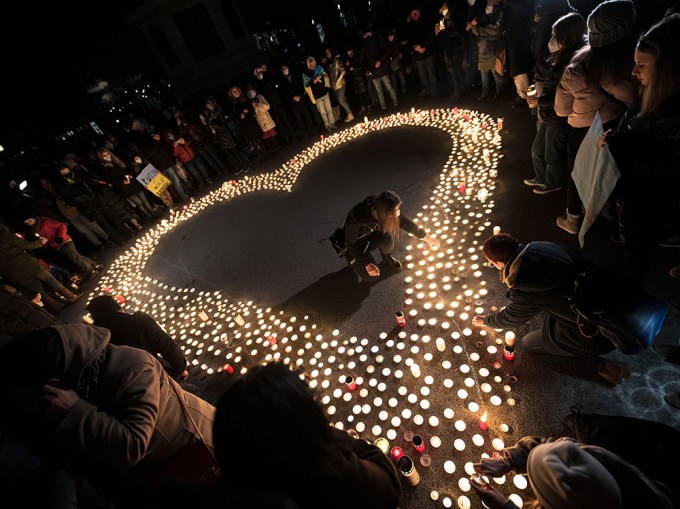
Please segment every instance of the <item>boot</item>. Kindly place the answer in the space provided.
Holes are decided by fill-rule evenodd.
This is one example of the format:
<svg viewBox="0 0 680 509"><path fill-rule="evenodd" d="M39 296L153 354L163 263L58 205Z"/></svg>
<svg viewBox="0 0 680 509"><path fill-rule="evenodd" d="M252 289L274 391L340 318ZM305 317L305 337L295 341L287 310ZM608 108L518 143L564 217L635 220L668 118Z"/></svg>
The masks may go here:
<svg viewBox="0 0 680 509"><path fill-rule="evenodd" d="M79 299L83 296L83 293L79 293L75 294L69 290L67 289L60 291L60 293L66 298L69 303L73 303Z"/></svg>
<svg viewBox="0 0 680 509"><path fill-rule="evenodd" d="M579 233L581 225L582 218L582 214L572 214L566 211L566 214L558 217L556 221L557 226L569 233L575 235Z"/></svg>
<svg viewBox="0 0 680 509"><path fill-rule="evenodd" d="M132 217L129 221L137 230L141 230L142 228L142 226L138 219L134 217Z"/></svg>

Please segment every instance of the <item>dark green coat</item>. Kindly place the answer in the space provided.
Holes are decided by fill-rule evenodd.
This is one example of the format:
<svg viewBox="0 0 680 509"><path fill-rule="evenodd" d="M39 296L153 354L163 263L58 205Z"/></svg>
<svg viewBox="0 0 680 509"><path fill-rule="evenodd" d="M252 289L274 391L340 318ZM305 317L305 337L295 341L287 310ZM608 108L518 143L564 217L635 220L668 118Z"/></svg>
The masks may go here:
<svg viewBox="0 0 680 509"><path fill-rule="evenodd" d="M4 226L0 224L0 275L2 278L13 282L22 283L33 278L45 269L45 266L40 263L37 259L26 253L25 249L36 249L42 247L42 241L28 241L18 237Z"/></svg>

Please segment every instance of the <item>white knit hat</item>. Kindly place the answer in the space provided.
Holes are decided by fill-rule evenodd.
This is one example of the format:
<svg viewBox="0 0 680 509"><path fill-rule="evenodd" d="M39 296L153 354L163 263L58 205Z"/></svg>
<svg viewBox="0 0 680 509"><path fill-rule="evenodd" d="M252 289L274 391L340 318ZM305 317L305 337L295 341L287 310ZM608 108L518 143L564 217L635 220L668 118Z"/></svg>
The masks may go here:
<svg viewBox="0 0 680 509"><path fill-rule="evenodd" d="M541 503L547 509L617 509L621 507L621 492L615 479L604 466L578 444L568 440L559 440L554 442L536 446L529 454L527 462L527 473L534 492Z"/></svg>
<svg viewBox="0 0 680 509"><path fill-rule="evenodd" d="M603 47L614 43L622 39L631 33L634 27L636 14L635 6L631 0L609 0L600 4L592 11L587 20L589 44L593 47Z"/></svg>

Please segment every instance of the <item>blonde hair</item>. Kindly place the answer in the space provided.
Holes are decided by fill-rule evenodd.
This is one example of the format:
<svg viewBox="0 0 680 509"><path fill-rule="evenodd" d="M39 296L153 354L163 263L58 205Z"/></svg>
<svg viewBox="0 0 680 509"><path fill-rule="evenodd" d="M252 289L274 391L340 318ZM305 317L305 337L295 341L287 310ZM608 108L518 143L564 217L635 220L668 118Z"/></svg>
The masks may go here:
<svg viewBox="0 0 680 509"><path fill-rule="evenodd" d="M637 51L650 55L655 58L654 66L651 79L642 91L642 101L640 111L641 117L660 113L661 107L668 97L680 88L680 14L675 14L665 18L651 27L646 33L641 36L637 45Z"/></svg>

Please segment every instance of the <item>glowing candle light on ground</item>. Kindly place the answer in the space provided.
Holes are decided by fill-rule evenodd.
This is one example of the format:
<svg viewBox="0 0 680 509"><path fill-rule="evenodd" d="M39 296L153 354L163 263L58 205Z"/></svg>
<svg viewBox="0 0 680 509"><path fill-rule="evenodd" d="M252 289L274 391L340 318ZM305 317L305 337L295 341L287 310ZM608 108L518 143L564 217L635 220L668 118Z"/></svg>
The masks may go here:
<svg viewBox="0 0 680 509"><path fill-rule="evenodd" d="M488 426L488 412L486 411L480 416L479 425L481 430L487 430Z"/></svg>

